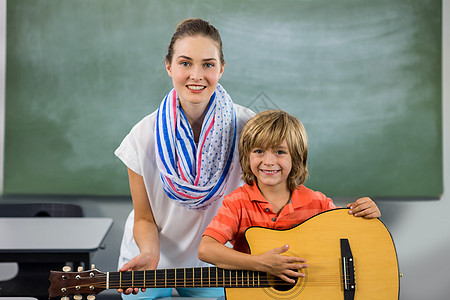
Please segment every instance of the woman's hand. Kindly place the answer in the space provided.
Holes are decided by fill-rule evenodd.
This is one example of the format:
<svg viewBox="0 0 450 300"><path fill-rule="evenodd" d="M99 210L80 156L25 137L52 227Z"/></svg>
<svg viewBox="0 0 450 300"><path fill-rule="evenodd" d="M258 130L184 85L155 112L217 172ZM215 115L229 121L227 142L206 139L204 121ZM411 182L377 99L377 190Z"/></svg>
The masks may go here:
<svg viewBox="0 0 450 300"><path fill-rule="evenodd" d="M148 270L153 270L157 268L158 262L158 258L153 255L149 253L141 253L125 264L118 270L121 272L127 271ZM127 288L126 290L118 289L118 293L123 293L126 295L132 294L136 294L139 292L139 288ZM146 289L142 287L141 291L145 291Z"/></svg>

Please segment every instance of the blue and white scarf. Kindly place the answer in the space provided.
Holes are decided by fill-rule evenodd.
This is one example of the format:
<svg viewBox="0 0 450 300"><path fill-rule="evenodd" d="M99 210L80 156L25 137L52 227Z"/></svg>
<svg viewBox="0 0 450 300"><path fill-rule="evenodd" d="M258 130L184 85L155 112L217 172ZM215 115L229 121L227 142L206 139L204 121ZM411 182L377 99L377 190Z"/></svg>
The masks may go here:
<svg viewBox="0 0 450 300"><path fill-rule="evenodd" d="M212 96L204 119L198 144L195 144L192 129L181 107L174 88L165 96L158 110L155 132L156 136L156 157L164 189L167 195L178 203L192 209L200 209L205 208L223 195L232 166L236 140L236 115L233 102L227 93L219 83Z"/></svg>

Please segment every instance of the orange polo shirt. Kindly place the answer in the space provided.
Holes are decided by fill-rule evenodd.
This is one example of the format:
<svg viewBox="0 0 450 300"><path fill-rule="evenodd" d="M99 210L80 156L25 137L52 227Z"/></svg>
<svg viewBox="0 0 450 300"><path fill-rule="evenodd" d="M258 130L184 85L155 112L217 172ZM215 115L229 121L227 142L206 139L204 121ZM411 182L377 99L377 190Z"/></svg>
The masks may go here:
<svg viewBox="0 0 450 300"><path fill-rule="evenodd" d="M281 211L278 215L274 213L272 205L266 201L256 185L250 186L246 184L242 187L238 188L229 195L224 197L223 204L205 231L203 235L207 235L212 237L223 244L230 242L235 250L243 252L249 253L248 245L245 239L244 233L247 228L253 226L257 226L275 229L289 229L301 223L311 217L324 211L336 208L332 200L321 193L310 189L302 185L292 193L291 200Z"/></svg>

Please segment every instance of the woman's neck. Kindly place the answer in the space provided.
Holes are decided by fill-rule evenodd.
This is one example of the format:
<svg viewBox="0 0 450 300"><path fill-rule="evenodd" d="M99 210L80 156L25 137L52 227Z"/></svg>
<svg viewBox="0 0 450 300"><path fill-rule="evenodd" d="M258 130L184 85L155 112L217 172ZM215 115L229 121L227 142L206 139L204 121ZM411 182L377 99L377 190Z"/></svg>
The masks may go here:
<svg viewBox="0 0 450 300"><path fill-rule="evenodd" d="M197 143L199 139L201 132L201 130L206 113L209 102L205 102L207 103L198 103L194 104L188 103L180 104L182 107L188 121L193 131L194 137L194 141Z"/></svg>

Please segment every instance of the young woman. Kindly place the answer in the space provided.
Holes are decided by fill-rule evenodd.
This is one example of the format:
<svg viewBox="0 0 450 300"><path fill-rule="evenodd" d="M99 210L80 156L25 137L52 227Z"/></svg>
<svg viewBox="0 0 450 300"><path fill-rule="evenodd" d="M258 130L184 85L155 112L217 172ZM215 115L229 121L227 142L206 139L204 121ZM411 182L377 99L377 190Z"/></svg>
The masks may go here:
<svg viewBox="0 0 450 300"><path fill-rule="evenodd" d="M121 247L119 262L119 271L196 267L208 265L198 260L197 253L203 231L215 215L222 202L223 196L242 185L237 147L240 132L246 121L253 115L251 111L233 103L229 95L218 82L224 71L225 62L222 51L222 43L218 30L202 19L188 19L179 25L171 40L165 60L167 73L172 79L174 88L163 98L160 108L140 121L125 138L115 153L127 167L134 210L130 214L127 220ZM123 291L123 298L150 299L170 296L172 289L149 289L141 291L129 288ZM223 289L177 289L181 296L211 297L223 295Z"/></svg>

